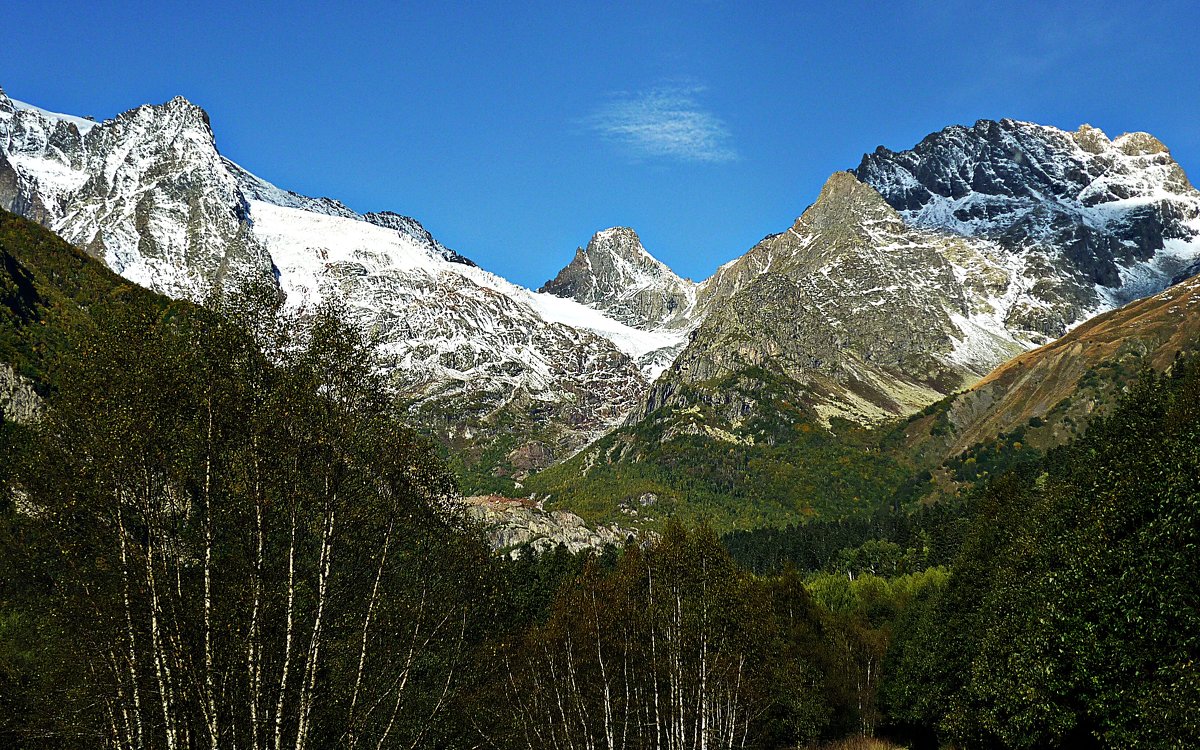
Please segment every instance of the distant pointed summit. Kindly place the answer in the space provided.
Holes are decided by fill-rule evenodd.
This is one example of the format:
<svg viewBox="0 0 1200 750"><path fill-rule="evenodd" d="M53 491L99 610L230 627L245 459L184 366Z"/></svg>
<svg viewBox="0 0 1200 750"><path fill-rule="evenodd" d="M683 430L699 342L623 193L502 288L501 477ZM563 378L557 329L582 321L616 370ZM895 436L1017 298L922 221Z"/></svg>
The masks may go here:
<svg viewBox="0 0 1200 750"><path fill-rule="evenodd" d="M695 284L678 276L670 268L647 252L635 231L627 227L614 227L595 233L585 248L578 248L571 262L538 291L575 300L599 310L625 324L645 330L666 327L684 327L690 324L690 314L695 302Z"/></svg>

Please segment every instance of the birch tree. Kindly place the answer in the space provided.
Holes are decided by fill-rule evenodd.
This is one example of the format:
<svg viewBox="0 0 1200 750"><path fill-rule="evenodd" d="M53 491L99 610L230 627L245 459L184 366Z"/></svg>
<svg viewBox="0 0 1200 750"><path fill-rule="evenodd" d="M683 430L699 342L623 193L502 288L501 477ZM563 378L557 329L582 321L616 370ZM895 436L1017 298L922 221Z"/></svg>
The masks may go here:
<svg viewBox="0 0 1200 750"><path fill-rule="evenodd" d="M81 744L134 750L237 747L252 750L433 746L456 690L481 599L471 588L487 552L441 508L454 483L429 447L401 424L370 343L334 309L303 320L282 320L258 305L234 320L180 304L166 309L116 309L63 370L60 389L37 436L35 453L16 477L29 498L53 561L56 621L72 632L79 697L69 710Z"/></svg>
<svg viewBox="0 0 1200 750"><path fill-rule="evenodd" d="M785 643L786 629L770 605L769 591L737 570L711 531L689 532L672 525L659 543L646 550L628 548L614 573L605 574L594 565L561 594L548 622L530 632L519 651L510 655L507 667L508 696L516 718L514 731L522 747L598 750L650 749L659 750L721 750L757 746L767 728L766 720L783 714L785 721L809 710L819 686L803 675L815 675ZM790 741L810 738L813 724L794 723Z"/></svg>

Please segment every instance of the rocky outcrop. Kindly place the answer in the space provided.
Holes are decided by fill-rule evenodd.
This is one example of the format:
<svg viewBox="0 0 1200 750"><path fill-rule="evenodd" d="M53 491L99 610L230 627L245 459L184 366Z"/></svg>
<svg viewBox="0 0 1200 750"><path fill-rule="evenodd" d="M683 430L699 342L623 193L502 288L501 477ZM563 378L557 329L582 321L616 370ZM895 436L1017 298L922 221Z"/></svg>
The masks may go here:
<svg viewBox="0 0 1200 750"><path fill-rule="evenodd" d="M830 177L817 200L786 232L769 236L736 261L726 265L700 287L699 298L709 312L671 368L655 383L645 408L647 414L666 405L688 408L687 399L701 398L734 420L749 415L754 406L742 400L731 413L722 395L708 390L749 367L781 374L796 392L780 395L808 405L823 420L838 416L864 422L910 413L979 378L996 365L1032 345L1033 332L1005 326L1005 316L1020 292L1014 269L1001 266L993 246L908 226L877 192L845 171Z"/></svg>
<svg viewBox="0 0 1200 750"><path fill-rule="evenodd" d="M45 411L44 402L34 391L30 383L15 372L9 365L0 363L0 415L3 419L22 424L31 424L37 422Z"/></svg>
<svg viewBox="0 0 1200 750"><path fill-rule="evenodd" d="M526 547L538 554L553 550L561 544L572 554L587 550L600 550L609 545L624 546L630 538L639 538L639 532L616 526L602 526L589 527L579 516L564 510L545 511L538 502L490 495L462 498L461 506L468 517L482 526L493 549L515 557Z"/></svg>

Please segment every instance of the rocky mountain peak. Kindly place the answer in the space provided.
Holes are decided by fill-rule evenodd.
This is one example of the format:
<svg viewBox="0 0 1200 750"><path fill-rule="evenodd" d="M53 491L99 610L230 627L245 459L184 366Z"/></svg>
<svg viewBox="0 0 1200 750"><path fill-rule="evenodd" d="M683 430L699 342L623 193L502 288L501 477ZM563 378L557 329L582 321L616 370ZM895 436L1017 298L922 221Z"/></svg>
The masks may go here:
<svg viewBox="0 0 1200 750"><path fill-rule="evenodd" d="M1127 155L1132 156L1138 156L1169 153L1168 148L1159 140L1152 135L1144 132L1133 132L1121 135L1113 141L1114 145Z"/></svg>
<svg viewBox="0 0 1200 750"><path fill-rule="evenodd" d="M1150 133L1142 132L1125 133L1114 139L1109 139L1102 130L1085 123L1071 135L1084 151L1094 154L1102 154L1107 150L1115 148L1128 157L1149 156L1159 154L1169 154L1169 149L1157 138Z"/></svg>
<svg viewBox="0 0 1200 750"><path fill-rule="evenodd" d="M664 265L648 254L635 230L629 227L613 227L595 233L584 251L592 255L607 254L613 254L634 262L643 261L648 258L658 265Z"/></svg>
<svg viewBox="0 0 1200 750"><path fill-rule="evenodd" d="M639 418L665 407L688 410L701 401L715 407L732 426L757 413L755 402L731 400L711 389L751 366L780 375L787 391L781 395L792 405L804 404L819 420L842 417L865 423L914 411L971 381L1025 347L1021 332L1007 330L1000 303L1011 309L1019 294L1010 272L988 255L990 249L951 235L910 226L876 189L849 172L836 172L827 180L817 199L788 230L767 237L739 259L724 266L701 286L701 304L708 313L670 369L656 382Z"/></svg>
<svg viewBox="0 0 1200 750"><path fill-rule="evenodd" d="M755 412L750 402L734 402L711 389L752 365L780 373L791 385L790 402L808 404L820 417L841 416L865 422L910 412L976 379L1016 353L1057 336L1096 313L1164 287L1200 256L1200 201L1162 145L1148 136L1110 139L1100 130L1086 125L1073 133L1015 120L980 121L971 127L952 126L927 137L911 150L896 153L882 147L864 157L857 171L833 173L814 202L787 231L765 238L742 257L721 267L700 289L700 305L708 313L670 369L655 384L640 417L666 406L687 410L701 401L717 408L732 425Z"/></svg>
<svg viewBox="0 0 1200 750"><path fill-rule="evenodd" d="M832 231L839 232L877 222L890 222L903 227L903 221L899 215L873 187L861 181L851 172L840 171L832 174L821 189L817 201L804 212L794 225L794 229L806 228L811 231L825 232Z"/></svg>
<svg viewBox="0 0 1200 750"><path fill-rule="evenodd" d="M860 200L866 202L882 202L882 199L875 190L858 179L852 171L836 171L830 175L822 187L818 197L818 203L839 200Z"/></svg>
<svg viewBox="0 0 1200 750"><path fill-rule="evenodd" d="M1099 129L1085 124L1074 132L1015 120L979 121L973 127L951 126L928 136L910 150L895 152L882 148L864 156L854 174L875 188L909 225L996 242L1016 263L1045 278L1056 278L1054 292L1040 294L1042 301L1061 310L1040 321L1028 321L1031 328L1060 336L1070 325L1101 311L1159 291L1200 256L1200 196L1162 143L1146 133L1127 134L1111 140Z"/></svg>
<svg viewBox="0 0 1200 750"><path fill-rule="evenodd" d="M691 321L690 315L695 303L695 284L678 276L666 265L647 252L636 232L629 227L614 227L595 233L585 248L578 248L571 262L538 291L575 300L594 308L627 325L644 330L663 327L687 327Z"/></svg>
<svg viewBox="0 0 1200 750"><path fill-rule="evenodd" d="M43 110L5 97L6 117L0 118L0 206L40 222L133 281L173 297L203 300L230 277L248 276L272 281L270 256L249 231L247 200L218 152L207 112L180 96L160 105L143 105L101 123Z"/></svg>
<svg viewBox="0 0 1200 750"><path fill-rule="evenodd" d="M803 276L823 267L828 274L828 260L856 256L862 262L880 269L889 259L877 257L876 248L894 244L894 238L907 232L906 225L900 216L875 189L860 180L851 172L838 171L828 178L814 203L801 214L787 231L767 236L742 256L720 267L715 274L701 284L698 292L699 306L705 315L769 272L791 274Z"/></svg>
<svg viewBox="0 0 1200 750"><path fill-rule="evenodd" d="M215 144L215 138L207 111L182 96L176 96L166 102L158 105L146 104L117 115L116 122L128 127L152 127L161 130L164 134L169 133L177 134L192 130L201 138Z"/></svg>

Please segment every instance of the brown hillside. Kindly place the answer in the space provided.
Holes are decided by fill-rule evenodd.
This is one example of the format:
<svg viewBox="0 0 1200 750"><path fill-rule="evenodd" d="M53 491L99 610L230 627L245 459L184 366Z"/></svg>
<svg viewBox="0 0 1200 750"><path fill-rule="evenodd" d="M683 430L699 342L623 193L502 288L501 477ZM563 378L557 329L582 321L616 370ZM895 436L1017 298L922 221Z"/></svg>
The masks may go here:
<svg viewBox="0 0 1200 750"><path fill-rule="evenodd" d="M1045 424L1029 431L1031 440L1043 449L1060 444L1078 432L1096 411L1111 405L1124 387L1144 367L1165 370L1178 352L1200 349L1200 276L1195 276L1161 292L1090 320L1053 342L1008 361L967 390L949 400L943 411L914 419L905 428L907 442L916 454L935 461L957 454L968 447L1030 424L1031 419L1040 418ZM949 430L935 428L948 422Z"/></svg>

